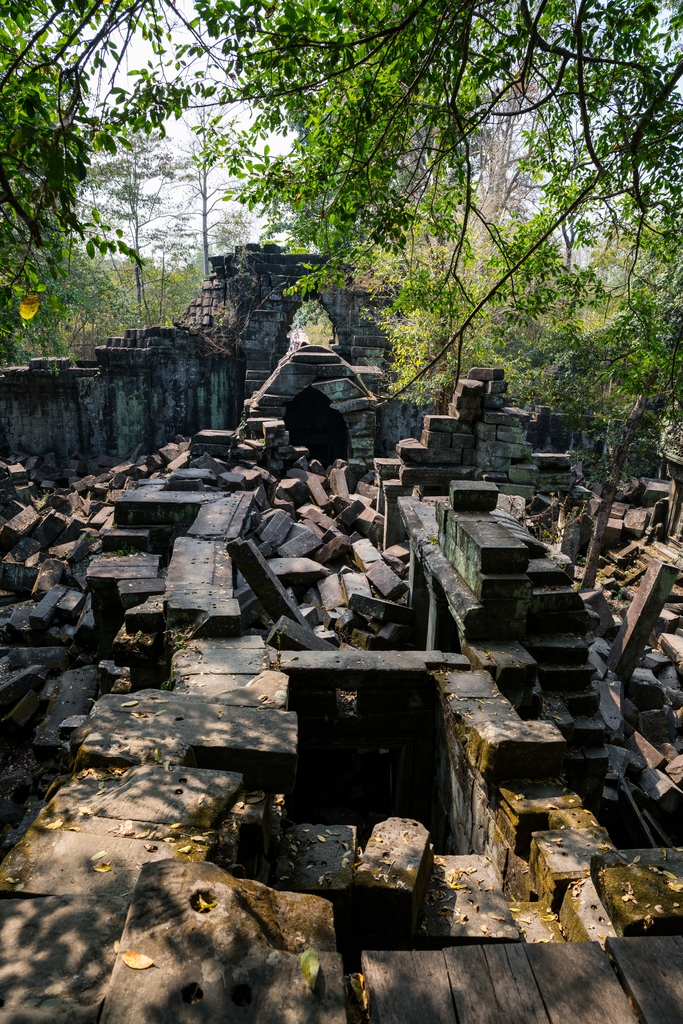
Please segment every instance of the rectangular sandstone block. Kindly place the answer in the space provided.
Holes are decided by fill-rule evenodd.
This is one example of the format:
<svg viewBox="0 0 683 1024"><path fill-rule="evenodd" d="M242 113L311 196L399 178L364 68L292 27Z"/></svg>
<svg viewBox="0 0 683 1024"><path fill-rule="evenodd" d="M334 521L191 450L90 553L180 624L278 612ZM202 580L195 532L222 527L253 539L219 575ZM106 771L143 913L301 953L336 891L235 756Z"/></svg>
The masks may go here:
<svg viewBox="0 0 683 1024"><path fill-rule="evenodd" d="M589 877L591 873L591 859L602 851L610 851L614 849L606 829L565 829L533 833L529 863L535 889L540 899L547 900L553 911L558 912L570 884Z"/></svg>
<svg viewBox="0 0 683 1024"><path fill-rule="evenodd" d="M433 849L428 831L419 822L404 818L390 818L375 826L365 849L357 864L354 874L354 923L363 935L392 937L399 941L409 939L415 929L418 911L424 897L433 863Z"/></svg>
<svg viewBox="0 0 683 1024"><path fill-rule="evenodd" d="M435 856L426 896L420 908L414 940L417 949L441 949L447 946L475 943L518 942L519 935L491 862L484 856L469 855L465 856Z"/></svg>
<svg viewBox="0 0 683 1024"><path fill-rule="evenodd" d="M457 512L488 512L496 507L499 493L497 486L493 483L482 481L452 481L449 488L449 496L451 508Z"/></svg>
<svg viewBox="0 0 683 1024"><path fill-rule="evenodd" d="M291 792L295 781L297 756L297 716L292 712L204 703L191 697L168 695L168 705L158 706L159 692L142 690L134 695L106 694L98 701L84 726L78 732L77 768L110 765L128 766L141 763L170 761L175 763L243 774L246 788L282 793Z"/></svg>

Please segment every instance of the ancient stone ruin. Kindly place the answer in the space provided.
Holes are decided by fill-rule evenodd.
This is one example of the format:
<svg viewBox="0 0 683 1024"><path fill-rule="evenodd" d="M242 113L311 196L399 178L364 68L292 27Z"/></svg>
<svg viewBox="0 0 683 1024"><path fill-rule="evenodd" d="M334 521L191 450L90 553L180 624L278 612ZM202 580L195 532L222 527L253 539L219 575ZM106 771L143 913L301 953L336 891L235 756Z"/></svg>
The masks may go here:
<svg viewBox="0 0 683 1024"><path fill-rule="evenodd" d="M292 308L285 283L301 271L297 260L265 247L240 262L222 259L189 316L215 348L203 356L187 326L109 341L95 367L14 369L0 381L1 401L56 409L63 395L63 417L90 409L63 441L55 419L40 452L20 448L32 425L11 433L5 404L8 458L1 462L0 803L0 1021L278 1021L334 1024L402 1021L627 1024L680 1020L680 973L666 972L681 957L683 929L683 562L676 482L642 478L617 497L605 542L600 588L582 593L573 578L601 498L565 452L538 451L531 440L540 418L508 404L501 368L474 368L458 383L448 415L425 415L387 451L376 412L384 346L362 318L360 294L351 288L320 297L333 314L338 343L286 351ZM214 343L227 308L243 334L231 356ZM225 415L237 366L247 367L231 421L213 419L214 406ZM119 434L134 407L141 417ZM153 396L169 387L167 407Z"/></svg>

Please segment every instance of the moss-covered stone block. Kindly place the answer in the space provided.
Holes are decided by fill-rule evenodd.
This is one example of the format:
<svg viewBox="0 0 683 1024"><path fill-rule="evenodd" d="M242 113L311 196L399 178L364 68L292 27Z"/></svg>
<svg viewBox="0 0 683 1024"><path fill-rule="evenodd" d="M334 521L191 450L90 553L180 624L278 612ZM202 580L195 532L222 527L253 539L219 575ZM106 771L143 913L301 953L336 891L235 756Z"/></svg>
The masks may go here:
<svg viewBox="0 0 683 1024"><path fill-rule="evenodd" d="M581 802L579 797L558 783L550 782L531 782L527 779L498 784L497 788L500 795L500 800L496 823L504 834L512 839L511 845L515 853L520 856L527 856L530 850L532 833L554 827L549 824L550 815L556 812L581 809Z"/></svg>
<svg viewBox="0 0 683 1024"><path fill-rule="evenodd" d="M601 852L609 852L615 850L605 829L598 836L586 829L566 829L533 833L529 860L531 875L535 890L541 900L546 900L555 912L559 910L566 891L570 884L591 876L591 858Z"/></svg>
<svg viewBox="0 0 683 1024"><path fill-rule="evenodd" d="M625 851L595 858L592 865L592 876L597 890L618 936L647 935L683 935L683 857L670 850Z"/></svg>

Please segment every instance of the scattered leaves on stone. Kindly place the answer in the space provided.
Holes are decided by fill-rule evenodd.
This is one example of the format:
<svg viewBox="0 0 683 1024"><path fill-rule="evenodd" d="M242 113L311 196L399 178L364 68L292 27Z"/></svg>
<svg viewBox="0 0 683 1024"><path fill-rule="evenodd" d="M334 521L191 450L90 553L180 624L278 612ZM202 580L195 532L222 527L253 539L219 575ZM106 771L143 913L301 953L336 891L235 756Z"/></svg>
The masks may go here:
<svg viewBox="0 0 683 1024"><path fill-rule="evenodd" d="M301 970L312 991L314 990L319 970L319 959L317 951L314 947L308 947L301 955L300 960Z"/></svg>

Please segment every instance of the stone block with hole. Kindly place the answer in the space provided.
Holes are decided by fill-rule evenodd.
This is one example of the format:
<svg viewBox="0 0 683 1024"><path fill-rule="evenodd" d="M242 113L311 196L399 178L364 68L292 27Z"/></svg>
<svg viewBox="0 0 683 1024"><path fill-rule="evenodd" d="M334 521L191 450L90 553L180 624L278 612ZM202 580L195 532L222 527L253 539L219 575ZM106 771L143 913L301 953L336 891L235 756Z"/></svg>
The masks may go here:
<svg viewBox="0 0 683 1024"><path fill-rule="evenodd" d="M157 1021L168 1020L235 1021L243 1019L270 1021L286 1020L302 1024L346 1024L342 959L336 952L332 907L326 900L299 893L280 893L254 881L238 880L212 863L197 865L172 864L144 869L135 888L101 1020L102 1024L129 1024L133 1020ZM312 986L302 970L301 955L312 946L317 951L317 973L309 974ZM126 953L132 951L146 956L155 966L139 971L126 965Z"/></svg>
<svg viewBox="0 0 683 1024"><path fill-rule="evenodd" d="M590 878L585 878L567 888L559 913L559 918L565 935L568 941L588 941L599 942L603 948L607 938L617 936L609 916Z"/></svg>
<svg viewBox="0 0 683 1024"><path fill-rule="evenodd" d="M355 826L339 825L318 825L303 823L287 830L281 839L276 868L275 888L282 891L303 892L325 898L333 904L337 932L348 931L351 925L351 901L353 878L353 864L356 858L357 830Z"/></svg>

